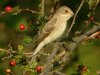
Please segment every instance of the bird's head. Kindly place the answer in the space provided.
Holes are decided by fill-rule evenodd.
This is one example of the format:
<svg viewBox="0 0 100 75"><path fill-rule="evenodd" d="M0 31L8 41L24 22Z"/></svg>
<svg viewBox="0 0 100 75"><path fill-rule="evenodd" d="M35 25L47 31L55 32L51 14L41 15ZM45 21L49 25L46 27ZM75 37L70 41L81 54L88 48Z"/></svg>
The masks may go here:
<svg viewBox="0 0 100 75"><path fill-rule="evenodd" d="M55 14L60 15L62 15L68 17L72 17L74 14L72 10L68 7L67 6L63 6L59 8L58 9Z"/></svg>

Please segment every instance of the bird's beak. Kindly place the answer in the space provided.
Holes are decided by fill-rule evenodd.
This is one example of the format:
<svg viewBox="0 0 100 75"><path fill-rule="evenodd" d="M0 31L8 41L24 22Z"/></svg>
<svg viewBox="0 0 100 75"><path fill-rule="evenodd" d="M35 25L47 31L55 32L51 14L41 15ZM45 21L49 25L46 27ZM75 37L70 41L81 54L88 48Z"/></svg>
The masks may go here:
<svg viewBox="0 0 100 75"><path fill-rule="evenodd" d="M72 12L68 14L70 14L70 15L74 16L74 13Z"/></svg>
<svg viewBox="0 0 100 75"><path fill-rule="evenodd" d="M77 17L77 15L73 13L69 13L72 15L76 17Z"/></svg>
<svg viewBox="0 0 100 75"><path fill-rule="evenodd" d="M73 11L71 14L72 15L74 15Z"/></svg>

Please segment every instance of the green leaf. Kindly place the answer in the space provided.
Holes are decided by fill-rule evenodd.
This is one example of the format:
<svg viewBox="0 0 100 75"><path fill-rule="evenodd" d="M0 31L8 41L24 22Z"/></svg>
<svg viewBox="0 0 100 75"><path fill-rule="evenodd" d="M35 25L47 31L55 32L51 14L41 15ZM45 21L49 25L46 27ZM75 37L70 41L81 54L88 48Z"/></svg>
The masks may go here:
<svg viewBox="0 0 100 75"><path fill-rule="evenodd" d="M31 42L32 40L29 36L25 36L23 39L23 42L27 44Z"/></svg>
<svg viewBox="0 0 100 75"><path fill-rule="evenodd" d="M13 11L19 11L19 6L15 6L17 7L13 7Z"/></svg>
<svg viewBox="0 0 100 75"><path fill-rule="evenodd" d="M20 7L18 6L15 7L11 10L13 11L12 15L16 15L22 11L18 8Z"/></svg>
<svg viewBox="0 0 100 75"><path fill-rule="evenodd" d="M90 13L86 16L90 17L94 15L96 13L94 12L88 12Z"/></svg>
<svg viewBox="0 0 100 75"><path fill-rule="evenodd" d="M34 61L33 59L32 64L30 64L30 68L35 68L38 64L35 59Z"/></svg>
<svg viewBox="0 0 100 75"><path fill-rule="evenodd" d="M18 45L18 50L23 50L23 46L22 45Z"/></svg>
<svg viewBox="0 0 100 75"><path fill-rule="evenodd" d="M89 8L92 9L96 7L98 5L99 1L100 0L88 0Z"/></svg>
<svg viewBox="0 0 100 75"><path fill-rule="evenodd" d="M6 52L6 50L4 48L1 52L0 50L0 56L4 55Z"/></svg>

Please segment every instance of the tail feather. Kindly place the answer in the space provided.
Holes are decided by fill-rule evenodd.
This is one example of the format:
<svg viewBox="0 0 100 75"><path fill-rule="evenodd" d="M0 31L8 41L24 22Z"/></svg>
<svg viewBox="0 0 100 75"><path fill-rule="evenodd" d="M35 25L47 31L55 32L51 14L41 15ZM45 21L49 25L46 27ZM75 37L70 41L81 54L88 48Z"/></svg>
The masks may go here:
<svg viewBox="0 0 100 75"><path fill-rule="evenodd" d="M36 48L34 53L32 54L35 55L45 46L43 45L45 45L49 43L51 41L49 39L51 38L48 37L44 39Z"/></svg>
<svg viewBox="0 0 100 75"><path fill-rule="evenodd" d="M42 42L36 47L34 54L32 55L36 55L42 48L45 44Z"/></svg>

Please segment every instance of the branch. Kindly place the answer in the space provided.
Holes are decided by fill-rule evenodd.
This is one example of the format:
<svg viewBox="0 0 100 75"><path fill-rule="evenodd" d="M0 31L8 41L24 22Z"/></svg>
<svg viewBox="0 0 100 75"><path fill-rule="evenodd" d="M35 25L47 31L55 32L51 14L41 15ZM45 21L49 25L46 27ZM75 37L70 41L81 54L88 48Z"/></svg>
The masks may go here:
<svg viewBox="0 0 100 75"><path fill-rule="evenodd" d="M31 14L35 14L44 15L42 13L32 10L28 8L24 9L12 10L13 11L9 13L4 11L2 12L0 12L0 16L8 14L11 14L16 13L16 15L19 13L26 11L33 13Z"/></svg>
<svg viewBox="0 0 100 75"><path fill-rule="evenodd" d="M70 50L72 51L75 50L75 49L80 42L84 39L91 35L92 34L98 31L100 31L100 26L98 26L94 25L91 29L82 35L78 36L74 38L73 37L73 42L69 43L71 44L66 44L68 45Z"/></svg>
<svg viewBox="0 0 100 75"><path fill-rule="evenodd" d="M49 72L53 66L52 63L52 61L58 50L58 43L56 43L52 52L45 66L44 65L44 69L40 75L48 75Z"/></svg>
<svg viewBox="0 0 100 75"><path fill-rule="evenodd" d="M100 31L98 31L94 33L90 36L83 40L84 41L91 39L100 38Z"/></svg>

